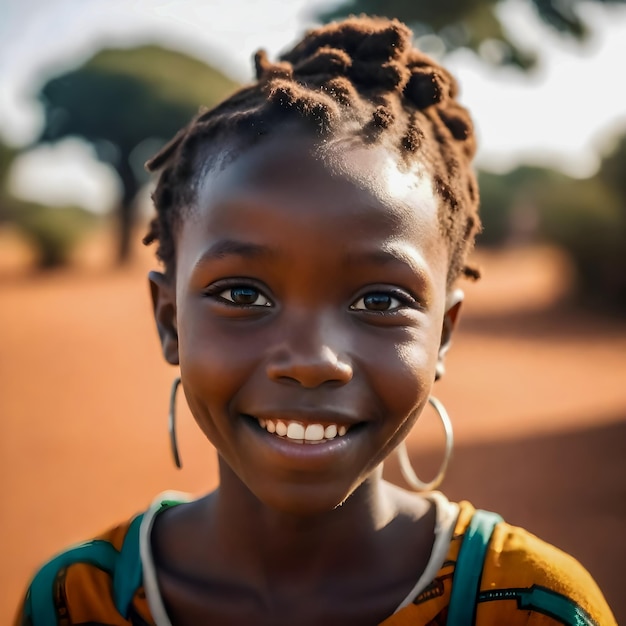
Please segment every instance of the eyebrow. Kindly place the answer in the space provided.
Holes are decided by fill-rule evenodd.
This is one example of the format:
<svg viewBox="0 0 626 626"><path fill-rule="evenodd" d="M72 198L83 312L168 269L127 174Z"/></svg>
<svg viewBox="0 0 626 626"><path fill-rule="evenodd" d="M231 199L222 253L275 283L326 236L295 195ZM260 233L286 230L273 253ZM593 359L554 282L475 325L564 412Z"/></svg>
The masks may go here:
<svg viewBox="0 0 626 626"><path fill-rule="evenodd" d="M408 267L423 283L427 284L429 281L429 274L424 266L420 263L420 259L415 259L414 256L400 249L394 247L387 249L383 249L368 251L363 253L359 252L349 253L347 257L347 265L357 265L367 262L383 266L392 263L401 264Z"/></svg>
<svg viewBox="0 0 626 626"><path fill-rule="evenodd" d="M196 268L214 260L223 259L230 256L237 256L249 259L256 259L273 255L271 249L264 245L229 239L222 239L214 243L206 250L202 254L195 264Z"/></svg>

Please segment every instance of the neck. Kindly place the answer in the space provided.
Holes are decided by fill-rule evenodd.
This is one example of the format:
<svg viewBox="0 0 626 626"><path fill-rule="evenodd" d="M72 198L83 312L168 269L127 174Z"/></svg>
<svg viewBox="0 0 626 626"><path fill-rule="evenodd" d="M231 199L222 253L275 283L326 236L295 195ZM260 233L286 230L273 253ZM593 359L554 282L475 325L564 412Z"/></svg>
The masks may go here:
<svg viewBox="0 0 626 626"><path fill-rule="evenodd" d="M346 575L349 571L360 572L365 567L370 567L383 550L382 531L393 519L396 513L387 485L382 479L382 466L363 482L344 503L330 511L314 515L301 516L271 509L255 497L224 462L220 461L220 488L209 501L212 529L225 562L236 563L240 573L260 581L272 581L283 580L289 584L307 585L314 579L320 580L334 572L336 576Z"/></svg>

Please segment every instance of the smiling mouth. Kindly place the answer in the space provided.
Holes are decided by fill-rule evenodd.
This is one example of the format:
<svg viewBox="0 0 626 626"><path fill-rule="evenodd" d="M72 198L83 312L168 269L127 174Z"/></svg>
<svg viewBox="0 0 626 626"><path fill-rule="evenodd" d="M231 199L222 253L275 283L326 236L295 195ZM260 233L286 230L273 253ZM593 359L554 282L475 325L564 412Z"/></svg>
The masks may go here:
<svg viewBox="0 0 626 626"><path fill-rule="evenodd" d="M294 443L305 444L319 444L345 436L353 426L349 426L337 424L330 424L312 423L306 424L296 421L278 420L257 418L253 418L261 428L271 434Z"/></svg>

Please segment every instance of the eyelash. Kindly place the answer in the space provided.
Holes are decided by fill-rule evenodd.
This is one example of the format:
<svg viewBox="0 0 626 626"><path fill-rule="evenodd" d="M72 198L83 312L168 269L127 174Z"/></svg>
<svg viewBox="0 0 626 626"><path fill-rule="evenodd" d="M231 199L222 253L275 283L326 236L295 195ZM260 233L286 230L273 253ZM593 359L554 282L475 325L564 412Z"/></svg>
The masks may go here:
<svg viewBox="0 0 626 626"><path fill-rule="evenodd" d="M225 305L240 309L256 309L271 308L273 304L272 300L263 293L263 290L248 282L239 282L227 283L222 282L215 283L204 290L204 295L214 299ZM266 304L242 304L236 302L230 298L226 298L222 294L226 292L231 292L237 289L246 290L257 292L257 296L266 299Z"/></svg>
<svg viewBox="0 0 626 626"><path fill-rule="evenodd" d="M398 314L403 308L419 309L421 307L418 301L407 293L396 289L382 289L369 291L358 298L349 308L354 311L362 311L370 314L383 315ZM365 299L372 296L380 296L382 295L398 302L398 304L388 309L380 310L361 308L357 308L355 305L362 301L365 305Z"/></svg>
<svg viewBox="0 0 626 626"><path fill-rule="evenodd" d="M215 299L224 305L240 309L260 309L271 308L275 305L272 300L264 294L263 290L249 282L235 282L231 283L219 282L210 286L204 291L204 295ZM407 293L397 289L382 289L368 291L359 296L349 307L351 311L364 312L370 315L390 315L397 314L404 308L420 309L421 305L417 300ZM231 298L224 297L223 294L238 289L255 291L257 295L267 301L263 304L252 303L248 304L238 303ZM388 297L398 302L394 307L380 310L356 307L361 301L365 306L365 299L372 296L381 296Z"/></svg>

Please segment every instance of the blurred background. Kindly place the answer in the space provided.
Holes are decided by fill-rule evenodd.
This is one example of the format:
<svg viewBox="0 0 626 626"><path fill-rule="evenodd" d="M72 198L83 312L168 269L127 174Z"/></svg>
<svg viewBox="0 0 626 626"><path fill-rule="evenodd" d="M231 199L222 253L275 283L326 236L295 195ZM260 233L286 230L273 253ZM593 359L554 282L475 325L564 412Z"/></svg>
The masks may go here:
<svg viewBox="0 0 626 626"><path fill-rule="evenodd" d="M536 0L383 0L177 0L0 0L0 477L4 501L0 514L3 560L0 578L0 623L9 623L25 586L37 565L63 546L88 537L146 506L158 492L172 488L200 494L216 486L216 459L181 401L179 439L185 469L175 472L169 455L166 424L169 387L175 371L163 364L152 321L145 274L157 262L139 243L150 214L150 184L142 163L203 105L210 106L252 77L252 53L262 46L274 57L311 25L359 12L399 17L413 27L419 45L445 63L459 79L463 101L474 114L480 145L478 157L484 227L476 256L485 276L479 283L465 285L468 305L438 393L455 423L456 452L443 489L452 499L469 499L478 507L495 510L579 558L599 582L619 621L626 621L624 582L626 502L626 101L622 66L626 57L626 4L620 1ZM444 443L435 416L426 411L408 443L419 474L436 473ZM401 482L396 464L390 461L387 476Z"/></svg>

